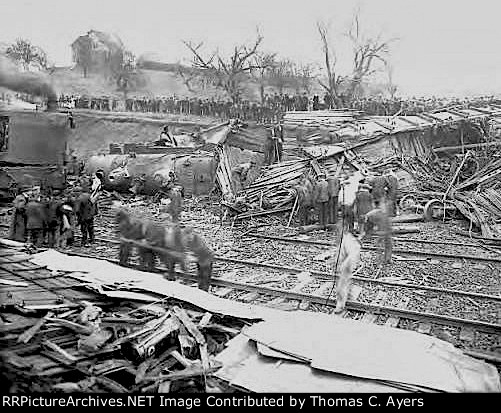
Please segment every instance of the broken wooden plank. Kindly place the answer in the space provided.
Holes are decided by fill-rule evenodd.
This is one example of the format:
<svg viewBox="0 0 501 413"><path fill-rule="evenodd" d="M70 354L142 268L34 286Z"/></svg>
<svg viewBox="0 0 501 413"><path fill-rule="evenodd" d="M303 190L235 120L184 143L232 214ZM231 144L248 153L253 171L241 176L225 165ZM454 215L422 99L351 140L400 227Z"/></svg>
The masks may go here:
<svg viewBox="0 0 501 413"><path fill-rule="evenodd" d="M51 350L66 360L68 364L72 364L78 361L78 359L60 347L58 345L47 339L42 341L42 345L47 348Z"/></svg>
<svg viewBox="0 0 501 413"><path fill-rule="evenodd" d="M183 356L176 350L175 350L171 352L170 355L185 367L188 368L192 366L193 362L189 360Z"/></svg>
<svg viewBox="0 0 501 413"><path fill-rule="evenodd" d="M194 337L198 344L205 344L206 342L205 338L183 309L179 307L174 306L172 310L174 313L180 320L190 333Z"/></svg>
<svg viewBox="0 0 501 413"><path fill-rule="evenodd" d="M24 343L24 344L28 343L31 339L40 329L45 323L47 319L53 316L53 312L48 312L45 316L38 321L37 320L36 324L31 327L20 335L17 340L18 343Z"/></svg>
<svg viewBox="0 0 501 413"><path fill-rule="evenodd" d="M323 226L319 224L313 224L309 225L301 226L299 228L299 232L303 234L304 233L306 233L318 230L330 229L334 229L336 228L336 224L328 224L325 226Z"/></svg>
<svg viewBox="0 0 501 413"><path fill-rule="evenodd" d="M127 389L123 386L115 381L111 379L106 377L101 376L99 377L94 377L96 383L102 386L108 390L114 393L129 393L129 390Z"/></svg>
<svg viewBox="0 0 501 413"><path fill-rule="evenodd" d="M205 374L212 373L218 370L222 365L222 363L216 363L204 372L204 370L201 365L194 365L190 367L183 370L164 375L153 377L148 376L146 379L156 381L175 380L179 380L193 377L204 376Z"/></svg>
<svg viewBox="0 0 501 413"><path fill-rule="evenodd" d="M28 283L24 282L15 281L4 279L0 279L0 284L5 285L13 286L28 287L29 285Z"/></svg>
<svg viewBox="0 0 501 413"><path fill-rule="evenodd" d="M199 323L199 328L203 328L207 326L212 317L212 315L210 312L206 312L203 316Z"/></svg>
<svg viewBox="0 0 501 413"><path fill-rule="evenodd" d="M24 320L14 323L10 323L0 324L0 333L5 334L14 332L28 328L34 325L38 320L34 319L26 319L28 320Z"/></svg>
<svg viewBox="0 0 501 413"><path fill-rule="evenodd" d="M189 335L188 334L186 328L182 325L179 326L178 340L180 345L181 353L184 357L186 352L190 355L195 346L195 342L194 338Z"/></svg>
<svg viewBox="0 0 501 413"><path fill-rule="evenodd" d="M254 301L259 295L259 293L253 292L249 292L238 298L240 300L247 303L250 302Z"/></svg>
<svg viewBox="0 0 501 413"><path fill-rule="evenodd" d="M49 321L54 324L62 326L69 329L74 332L78 334L89 335L94 331L93 329L87 326L76 323L68 320L56 318L50 318L46 320Z"/></svg>
<svg viewBox="0 0 501 413"><path fill-rule="evenodd" d="M263 211L251 212L235 216L233 220L238 220L259 216L270 215L275 213L286 212L292 210L292 206L288 207L286 207L268 210Z"/></svg>
<svg viewBox="0 0 501 413"><path fill-rule="evenodd" d="M202 364L202 368L204 372L208 370L210 366L209 361L207 350L207 344L205 338L183 309L179 307L174 306L172 310L186 328L195 339L199 345L200 353Z"/></svg>

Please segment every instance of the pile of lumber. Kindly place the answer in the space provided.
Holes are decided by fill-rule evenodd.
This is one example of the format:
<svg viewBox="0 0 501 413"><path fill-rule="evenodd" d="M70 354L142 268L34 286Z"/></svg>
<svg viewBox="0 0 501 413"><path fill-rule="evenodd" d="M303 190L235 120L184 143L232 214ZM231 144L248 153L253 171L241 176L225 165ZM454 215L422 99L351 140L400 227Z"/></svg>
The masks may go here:
<svg viewBox="0 0 501 413"><path fill-rule="evenodd" d="M490 238L501 238L501 159L493 159L473 176L456 187L453 196L453 201L464 216L481 229L482 236Z"/></svg>
<svg viewBox="0 0 501 413"><path fill-rule="evenodd" d="M48 311L40 311L16 322L3 324L0 330L0 339L5 349L1 352L3 372L16 387L12 391L116 392L120 393L154 391L165 392L186 390L191 391L206 391L207 381L202 380L222 366L214 361L214 356L224 348L225 343L239 332L229 321L210 313L163 304L146 305L135 309L114 307L105 309L90 303L80 303L70 309L64 308ZM40 355L57 362L58 366L39 362ZM2 315L8 320L12 315L4 311Z"/></svg>
<svg viewBox="0 0 501 413"><path fill-rule="evenodd" d="M274 208L282 206L291 201L294 202L294 198L291 194L291 188L295 185L299 183L309 170L311 161L307 159L302 160L293 160L271 165L263 168L262 173L250 186L246 188L245 193L248 203L258 205L262 208L262 200L266 199L270 206Z"/></svg>
<svg viewBox="0 0 501 413"><path fill-rule="evenodd" d="M436 194L432 197L437 197L437 194L443 194L437 198L446 197L459 211L462 215L480 229L483 237L501 237L501 186L500 182L501 172L501 159L493 158L485 163L474 175L460 183L456 183L462 163L445 174L433 164L422 162L418 160L408 161L404 164L405 169L413 175L418 192Z"/></svg>
<svg viewBox="0 0 501 413"><path fill-rule="evenodd" d="M283 118L285 126L331 126L334 124L341 124L347 122L352 122L364 115L362 112L354 110L322 110L318 111L294 111L286 113Z"/></svg>

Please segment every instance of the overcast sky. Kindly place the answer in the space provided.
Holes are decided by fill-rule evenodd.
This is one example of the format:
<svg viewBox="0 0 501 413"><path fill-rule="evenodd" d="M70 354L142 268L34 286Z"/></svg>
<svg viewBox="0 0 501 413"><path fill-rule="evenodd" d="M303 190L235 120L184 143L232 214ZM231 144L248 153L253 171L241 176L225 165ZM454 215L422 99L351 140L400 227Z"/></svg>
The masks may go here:
<svg viewBox="0 0 501 413"><path fill-rule="evenodd" d="M1 32L0 41L11 42L18 37L27 38L47 51L50 59L58 65L71 65L71 52L70 45L75 38L91 29L106 31L117 34L134 54L153 53L166 62L184 61L189 55L180 40L204 41L209 49L219 48L227 51L233 44L253 40L257 25L264 36L264 48L302 62L322 62L316 23L319 19L331 23L332 38L341 45L339 55L340 69L347 69L349 62L341 33L345 30L357 5L361 8L364 27L371 33L382 33L388 37L399 37L392 45L392 60L395 81L399 86L402 93L409 95L426 95L501 94L501 2L496 0L479 0L467 2L448 0L381 0L361 1L339 0L120 0L0 0Z"/></svg>

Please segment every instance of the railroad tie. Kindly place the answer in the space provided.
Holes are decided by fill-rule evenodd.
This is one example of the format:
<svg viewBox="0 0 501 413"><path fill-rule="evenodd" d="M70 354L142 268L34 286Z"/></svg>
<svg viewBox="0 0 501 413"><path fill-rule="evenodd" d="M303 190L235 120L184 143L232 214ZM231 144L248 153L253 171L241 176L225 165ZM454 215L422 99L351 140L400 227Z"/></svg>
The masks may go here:
<svg viewBox="0 0 501 413"><path fill-rule="evenodd" d="M311 292L311 295L321 297L326 293L330 293L333 289L333 282L325 282L321 284L318 288ZM304 299L300 301L298 308L300 310L307 311L311 304L311 301L306 299Z"/></svg>
<svg viewBox="0 0 501 413"><path fill-rule="evenodd" d="M417 332L421 333L422 334L430 334L432 329L432 325L430 323L426 322L420 322L418 325Z"/></svg>
<svg viewBox="0 0 501 413"><path fill-rule="evenodd" d="M357 285L352 285L350 289L348 297L348 301L356 301L360 295L363 290L363 288ZM347 309L340 313L341 317L346 318L348 314L348 313Z"/></svg>
<svg viewBox="0 0 501 413"><path fill-rule="evenodd" d="M475 331L473 328L469 327L464 327L460 329L459 340L469 342L474 342L475 338Z"/></svg>
<svg viewBox="0 0 501 413"><path fill-rule="evenodd" d="M224 297L233 291L233 288L224 287L218 290L214 292L212 293L217 296L222 298Z"/></svg>
<svg viewBox="0 0 501 413"><path fill-rule="evenodd" d="M376 296L371 303L373 305L378 305L383 303L387 297L387 293L382 291L378 291ZM360 320L361 322L368 323L374 323L377 318L376 314L372 312L366 312Z"/></svg>
<svg viewBox="0 0 501 413"><path fill-rule="evenodd" d="M385 326L396 328L401 318L397 317L393 317L393 316L387 319L385 323ZM403 297L399 303L397 304L397 308L404 309L407 307L410 301L410 297Z"/></svg>

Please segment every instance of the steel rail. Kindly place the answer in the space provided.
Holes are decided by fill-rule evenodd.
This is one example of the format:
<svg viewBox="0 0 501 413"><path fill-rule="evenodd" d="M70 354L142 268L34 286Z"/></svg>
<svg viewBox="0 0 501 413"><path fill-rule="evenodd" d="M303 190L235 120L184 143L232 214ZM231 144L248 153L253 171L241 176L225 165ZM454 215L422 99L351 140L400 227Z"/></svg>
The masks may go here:
<svg viewBox="0 0 501 413"><path fill-rule="evenodd" d="M501 262L501 258L459 254L433 252L429 252L416 250L392 249L394 253L412 255L418 255L440 257L459 259L466 259L480 261L484 261ZM292 243L296 243L317 245L334 247L334 244L325 241L303 240L292 238L248 233L244 236L249 237L273 240ZM378 251L382 251L383 249L379 247L367 246L362 246L362 250Z"/></svg>
<svg viewBox="0 0 501 413"><path fill-rule="evenodd" d="M472 327L482 332L497 334L501 334L501 325L482 321L464 319L456 317L448 316L432 313L423 312L380 305L348 301L345 307L349 310L365 312L369 312L408 319L419 322L431 322L441 325L460 327ZM211 280L211 285L258 293L292 299L309 301L316 304L333 307L337 306L335 300L328 299L324 297L297 292L278 289L270 287L265 287L225 280L214 276ZM102 259L116 264L118 260L111 259L85 254L71 252L67 254L91 258ZM176 271L177 275L185 279L196 281L197 277L192 274ZM157 267L156 270L161 273L163 269Z"/></svg>
<svg viewBox="0 0 501 413"><path fill-rule="evenodd" d="M461 296L472 298L485 299L497 301L501 301L501 296L492 295L451 289L413 284L408 284L390 281L374 279L354 275L352 279L357 281L379 285L417 290L422 290ZM219 256L214 256L217 261L253 266L253 267L268 268L283 271L288 271L294 273L308 272L312 275L324 280L333 280L339 276L333 273L290 266L284 266L275 264L263 263L252 261ZM115 240L100 238L96 238L97 241L119 244L119 241Z"/></svg>

